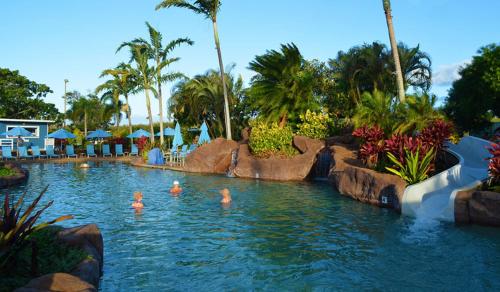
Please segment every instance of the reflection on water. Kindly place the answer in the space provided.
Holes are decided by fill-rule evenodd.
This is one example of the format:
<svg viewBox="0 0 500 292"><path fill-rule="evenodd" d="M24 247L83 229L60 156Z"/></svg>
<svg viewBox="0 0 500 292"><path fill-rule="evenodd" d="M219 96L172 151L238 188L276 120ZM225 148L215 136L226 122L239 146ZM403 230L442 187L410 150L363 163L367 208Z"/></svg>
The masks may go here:
<svg viewBox="0 0 500 292"><path fill-rule="evenodd" d="M8 190L17 196L26 188L32 197L47 184L51 184L44 201L56 200L45 216L50 218L63 214L74 214L76 219L64 222L66 226L97 222L103 234L105 243L105 261L101 289L105 291L202 290L245 290L252 288L259 290L398 290L405 289L460 290L500 290L500 233L497 229L477 227L456 227L443 223L428 224L401 217L392 211L365 205L340 196L328 184L267 182L136 168L123 164L101 162L92 164L90 169L82 169L74 164L29 164L30 176L28 185ZM137 213L131 206L134 191L144 192L144 209ZM232 203L228 206L221 205L219 190L225 187L231 191ZM179 180L184 191L179 197L170 196L169 189L174 180Z"/></svg>

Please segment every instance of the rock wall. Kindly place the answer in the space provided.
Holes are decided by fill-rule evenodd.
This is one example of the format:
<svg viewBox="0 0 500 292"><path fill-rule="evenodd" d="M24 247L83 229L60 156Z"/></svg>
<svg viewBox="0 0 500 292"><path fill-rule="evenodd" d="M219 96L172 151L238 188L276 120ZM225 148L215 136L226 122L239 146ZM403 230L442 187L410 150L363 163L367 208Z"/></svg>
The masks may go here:
<svg viewBox="0 0 500 292"><path fill-rule="evenodd" d="M29 174L27 170L15 164L11 163L4 163L0 162L0 166L1 166L12 169L17 173L13 176L5 177L0 177L0 189L20 184L25 182L28 178L28 174Z"/></svg>
<svg viewBox="0 0 500 292"><path fill-rule="evenodd" d="M333 158L333 164L329 175L329 179L342 195L348 196L356 200L381 207L392 208L400 212L402 199L406 185L406 182L397 176L378 172L364 167L362 162L357 158L355 147L347 145L335 145L330 147Z"/></svg>
<svg viewBox="0 0 500 292"><path fill-rule="evenodd" d="M243 178L256 178L269 180L292 181L297 181L304 180L309 174L316 160L316 156L319 151L324 148L324 142L319 140L312 139L300 136L295 136L293 141L294 145L302 154L289 158L272 158L262 159L254 157L250 152L248 144L241 144L239 147L237 164L234 170L234 175Z"/></svg>
<svg viewBox="0 0 500 292"><path fill-rule="evenodd" d="M76 247L85 251L91 258L86 259L74 268L70 274L66 273L57 273L49 274L33 279L25 286L14 291L18 292L51 291L97 291L102 270L103 264L103 239L99 229L95 224L86 225L62 230L58 234L58 239L70 246Z"/></svg>
<svg viewBox="0 0 500 292"><path fill-rule="evenodd" d="M500 193L487 191L471 190L467 190L458 192L455 198L454 207L455 222L461 224L475 224L491 226L500 226Z"/></svg>
<svg viewBox="0 0 500 292"><path fill-rule="evenodd" d="M183 169L184 171L202 173L211 173L222 174L226 173L230 166L231 162L231 152L238 149L238 143L234 141L228 140L222 138L218 138L199 147L194 151L187 155Z"/></svg>

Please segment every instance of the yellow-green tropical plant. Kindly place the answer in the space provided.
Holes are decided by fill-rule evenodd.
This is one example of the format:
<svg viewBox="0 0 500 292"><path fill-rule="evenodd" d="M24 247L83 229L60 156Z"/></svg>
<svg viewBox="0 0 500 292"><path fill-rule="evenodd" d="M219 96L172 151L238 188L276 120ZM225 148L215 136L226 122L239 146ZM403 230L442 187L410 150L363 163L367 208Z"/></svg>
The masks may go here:
<svg viewBox="0 0 500 292"><path fill-rule="evenodd" d="M419 146L415 152L405 148L405 157L404 161L400 161L395 155L389 152L387 154L388 159L394 164L395 168L390 167L386 167L386 170L400 177L404 180L410 185L418 183L424 180L428 177L428 173L431 167L432 162L434 157L434 149L432 148L421 158L419 154L420 150Z"/></svg>
<svg viewBox="0 0 500 292"><path fill-rule="evenodd" d="M330 126L332 126L332 120L328 112L324 112L318 113L307 110L305 114L301 114L300 117L301 122L298 126L297 134L300 135L315 139L323 139L327 137L330 130Z"/></svg>
<svg viewBox="0 0 500 292"><path fill-rule="evenodd" d="M53 204L53 200L49 202L35 213L35 209L42 197L46 192L48 188L47 185L33 201L23 213L22 208L26 191L13 206L10 206L9 199L9 195L5 194L4 203L0 213L0 270L8 264L15 256L15 255L25 247L32 233L55 223L73 218L73 216L69 215L62 216L50 221L35 225L42 213Z"/></svg>
<svg viewBox="0 0 500 292"><path fill-rule="evenodd" d="M266 123L262 121L253 121L250 123L251 129L251 133L249 139L249 147L253 154L258 157L265 158L275 155L284 156L292 156L299 153L297 151L293 146L293 134L292 130L289 126L281 127L275 122L273 123Z"/></svg>

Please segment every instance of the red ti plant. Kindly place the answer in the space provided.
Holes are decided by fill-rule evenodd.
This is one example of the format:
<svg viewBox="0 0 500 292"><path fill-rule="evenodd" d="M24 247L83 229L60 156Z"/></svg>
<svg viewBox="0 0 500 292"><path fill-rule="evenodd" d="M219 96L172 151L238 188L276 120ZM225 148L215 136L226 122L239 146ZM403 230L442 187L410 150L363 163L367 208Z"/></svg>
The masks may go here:
<svg viewBox="0 0 500 292"><path fill-rule="evenodd" d="M487 148L490 153L492 156L486 160L489 160L488 168L490 179L489 177L489 182L490 186L493 185L500 183L500 143L493 143L495 142L491 143L491 147ZM500 142L500 136L497 136L497 142Z"/></svg>
<svg viewBox="0 0 500 292"><path fill-rule="evenodd" d="M432 148L438 153L444 148L444 144L450 137L452 133L452 124L441 119L435 119L431 124L424 128L418 136L422 140L422 144L429 148L428 149Z"/></svg>
<svg viewBox="0 0 500 292"><path fill-rule="evenodd" d="M138 149L142 151L143 150L145 146L148 141L148 138L143 136L139 138L138 137L137 144Z"/></svg>
<svg viewBox="0 0 500 292"><path fill-rule="evenodd" d="M378 126L374 126L369 128L366 126L356 129L352 134L353 136L361 139L363 144L361 145L359 155L362 160L370 167L374 167L377 163L379 158L379 154L383 152L384 148L384 133L382 129Z"/></svg>

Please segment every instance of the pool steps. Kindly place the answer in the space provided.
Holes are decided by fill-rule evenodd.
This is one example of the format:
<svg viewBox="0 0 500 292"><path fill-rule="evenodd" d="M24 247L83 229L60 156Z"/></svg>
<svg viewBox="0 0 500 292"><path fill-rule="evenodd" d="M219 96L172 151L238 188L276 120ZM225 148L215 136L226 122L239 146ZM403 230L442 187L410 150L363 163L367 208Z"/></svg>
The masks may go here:
<svg viewBox="0 0 500 292"><path fill-rule="evenodd" d="M406 188L403 196L402 209L402 214L418 218L425 219L454 222L454 203L457 192L473 188L480 185L488 176L488 161L485 159L490 156L487 148L491 142L472 136L467 136L462 138L458 144L448 144L448 151L454 155L459 159L459 163L452 167L424 181Z"/></svg>

